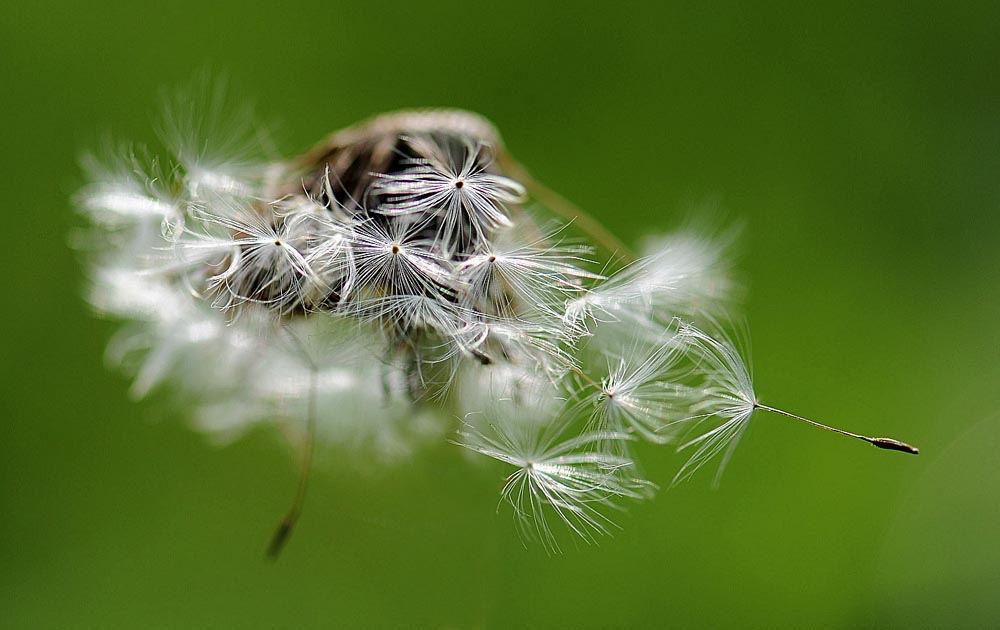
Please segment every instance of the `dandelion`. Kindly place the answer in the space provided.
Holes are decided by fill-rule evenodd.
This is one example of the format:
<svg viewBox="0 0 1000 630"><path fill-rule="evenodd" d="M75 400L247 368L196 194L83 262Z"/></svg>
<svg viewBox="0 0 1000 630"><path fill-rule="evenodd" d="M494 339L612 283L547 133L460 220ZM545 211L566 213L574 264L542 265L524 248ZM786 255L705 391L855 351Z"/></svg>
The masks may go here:
<svg viewBox="0 0 1000 630"><path fill-rule="evenodd" d="M889 438L869 438L816 423L759 403L746 362L720 327L696 328L692 321L720 322L729 310L730 289L723 245L691 231L653 239L643 256L633 256L606 228L537 182L510 156L493 126L477 115L452 110L391 113L337 132L300 157L269 157L253 125L241 129L213 103L200 118L193 103L177 98L168 109L164 141L174 152L165 158L148 158L142 149L113 150L85 162L90 181L75 198L90 223L91 302L98 311L127 323L109 346L109 358L133 374L136 397L168 384L190 410L195 426L219 441L232 440L252 426L275 426L302 450L300 478L295 497L269 548L276 556L301 514L315 440L322 440L362 460L388 466L451 431L453 442L510 468L501 495L525 539L538 540L549 552L560 549L555 521L588 543L615 530L612 514L624 501L648 499L656 485L643 477L632 452L634 443L672 444L693 453L674 481L686 479L711 459L721 458L720 473L756 410L781 414L890 449L916 453L916 449Z"/></svg>

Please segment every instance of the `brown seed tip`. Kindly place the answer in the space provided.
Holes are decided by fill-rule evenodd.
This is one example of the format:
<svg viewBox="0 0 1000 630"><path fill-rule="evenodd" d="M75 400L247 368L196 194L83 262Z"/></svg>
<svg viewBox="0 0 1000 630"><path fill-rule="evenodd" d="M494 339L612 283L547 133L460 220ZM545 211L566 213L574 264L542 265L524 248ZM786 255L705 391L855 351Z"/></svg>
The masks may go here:
<svg viewBox="0 0 1000 630"><path fill-rule="evenodd" d="M873 445L879 448L898 451L913 454L919 454L919 449L903 442L890 438L872 438L870 441Z"/></svg>

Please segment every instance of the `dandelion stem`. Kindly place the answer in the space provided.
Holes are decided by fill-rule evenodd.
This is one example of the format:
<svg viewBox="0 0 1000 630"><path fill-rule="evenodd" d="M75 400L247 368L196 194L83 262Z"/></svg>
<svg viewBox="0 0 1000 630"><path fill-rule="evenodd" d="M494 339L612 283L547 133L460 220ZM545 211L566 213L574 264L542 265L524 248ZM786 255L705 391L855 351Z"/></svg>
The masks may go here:
<svg viewBox="0 0 1000 630"><path fill-rule="evenodd" d="M525 167L505 153L498 156L498 162L502 162L504 172L527 188L531 195L554 213L569 221L583 232L592 238L609 252L622 257L625 264L637 261L637 257L633 251L597 220L561 195L532 177Z"/></svg>
<svg viewBox="0 0 1000 630"><path fill-rule="evenodd" d="M316 421L317 412L316 405L318 382L318 367L309 359L310 364L308 400L307 404L306 429L300 463L297 487L292 503L273 534L266 552L268 559L275 561L280 555L302 513L305 500L315 447ZM290 337L303 351L303 356L309 357L303 345L296 336L286 329L289 333Z"/></svg>
<svg viewBox="0 0 1000 630"><path fill-rule="evenodd" d="M915 454L919 454L919 449L913 446L892 438L882 437L870 437L850 432L823 424L782 410L764 405L759 403L755 403L754 408L784 416L807 423L814 426L850 437L857 439L863 440L879 448Z"/></svg>

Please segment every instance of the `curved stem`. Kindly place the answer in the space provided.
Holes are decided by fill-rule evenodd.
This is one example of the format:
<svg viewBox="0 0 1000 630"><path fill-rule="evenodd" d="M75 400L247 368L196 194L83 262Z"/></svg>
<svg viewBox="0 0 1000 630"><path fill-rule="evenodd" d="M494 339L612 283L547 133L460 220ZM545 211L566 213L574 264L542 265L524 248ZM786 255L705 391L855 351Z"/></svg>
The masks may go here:
<svg viewBox="0 0 1000 630"><path fill-rule="evenodd" d="M561 195L534 178L527 169L504 151L497 159L505 173L525 186L531 195L552 212L569 221L610 253L622 257L627 265L638 258L634 252L600 222Z"/></svg>
<svg viewBox="0 0 1000 630"><path fill-rule="evenodd" d="M286 329L290 337L307 359L310 365L307 409L306 420L306 431L301 456L296 490L292 503L273 534L267 549L267 557L272 561L278 558L289 538L302 513L307 492L315 445L317 407L318 369L301 342L290 330Z"/></svg>

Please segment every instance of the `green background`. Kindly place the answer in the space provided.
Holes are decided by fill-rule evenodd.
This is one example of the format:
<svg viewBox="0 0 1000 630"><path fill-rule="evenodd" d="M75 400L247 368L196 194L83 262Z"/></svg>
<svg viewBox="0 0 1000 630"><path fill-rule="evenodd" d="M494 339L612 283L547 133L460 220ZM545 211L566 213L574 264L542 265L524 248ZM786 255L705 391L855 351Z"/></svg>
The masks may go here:
<svg viewBox="0 0 1000 630"><path fill-rule="evenodd" d="M0 626L6 628L559 627L979 627L1000 625L1000 216L1000 11L996 3L777 3L761 6L697 3L341 3L328 1L270 6L232 2L140 3L8 2L0 11L0 165L4 210L3 372L0 402ZM617 536L554 558L520 544L508 512L494 513L500 469L469 467L453 445L444 444L391 471L333 465L316 475L301 527L277 565L263 561L262 549L293 491L294 473L287 447L263 430L220 450L186 427L183 411L158 400L130 402L125 377L105 369L101 353L116 325L92 317L82 298L85 282L79 258L66 244L77 219L67 200L82 181L76 157L109 130L118 138L150 141L161 88L184 84L204 67L227 73L240 91L253 97L287 152L299 151L332 130L379 111L442 104L480 111L497 123L511 151L542 180L593 213L627 240L676 226L709 205L747 224L737 268L750 289L746 304L754 345L757 388L764 401L851 429L902 438L922 447L918 458L882 451L776 417L757 416L716 492L709 472L622 515ZM665 487L683 460L670 450L650 447L640 453L648 474Z"/></svg>

